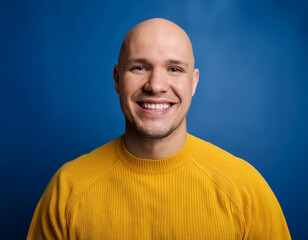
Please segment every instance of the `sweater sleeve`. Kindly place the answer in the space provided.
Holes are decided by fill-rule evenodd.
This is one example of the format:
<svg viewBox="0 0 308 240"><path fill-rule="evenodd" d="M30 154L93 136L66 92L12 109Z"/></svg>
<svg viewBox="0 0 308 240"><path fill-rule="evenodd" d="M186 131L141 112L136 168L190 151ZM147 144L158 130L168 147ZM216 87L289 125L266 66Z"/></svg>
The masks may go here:
<svg viewBox="0 0 308 240"><path fill-rule="evenodd" d="M27 240L56 239L67 239L67 220L66 215L67 203L69 199L70 193L70 189L65 178L61 172L61 168L53 177L47 186L36 208L28 233Z"/></svg>
<svg viewBox="0 0 308 240"><path fill-rule="evenodd" d="M194 152L194 158L205 170L212 180L216 182L227 194L232 202L239 211L240 218L243 219L244 233L243 239L251 240L287 240L291 239L288 227L281 208L273 192L270 187L258 171L251 165L242 159L238 158L214 145L196 138L198 146Z"/></svg>
<svg viewBox="0 0 308 240"><path fill-rule="evenodd" d="M246 235L246 239L260 239L264 240L268 239L275 240L287 240L291 239L287 224L280 206L274 194L269 186L262 176L255 170L251 173L245 189L246 193L243 193L245 200L244 199L246 209L244 213L246 220L247 228Z"/></svg>

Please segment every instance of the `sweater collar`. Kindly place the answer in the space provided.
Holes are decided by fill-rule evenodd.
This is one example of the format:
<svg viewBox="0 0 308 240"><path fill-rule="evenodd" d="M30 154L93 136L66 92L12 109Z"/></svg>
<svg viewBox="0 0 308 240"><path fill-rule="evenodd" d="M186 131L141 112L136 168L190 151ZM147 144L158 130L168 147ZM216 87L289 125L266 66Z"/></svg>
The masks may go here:
<svg viewBox="0 0 308 240"><path fill-rule="evenodd" d="M194 145L194 138L191 134L187 134L187 139L185 144L181 150L174 154L166 158L160 159L147 159L139 158L133 155L129 152L125 146L124 141L124 136L121 136L118 140L116 146L116 152L119 159L123 163L130 168L137 171L153 173L157 173L166 172L170 171L179 167L186 162L190 158L193 151Z"/></svg>

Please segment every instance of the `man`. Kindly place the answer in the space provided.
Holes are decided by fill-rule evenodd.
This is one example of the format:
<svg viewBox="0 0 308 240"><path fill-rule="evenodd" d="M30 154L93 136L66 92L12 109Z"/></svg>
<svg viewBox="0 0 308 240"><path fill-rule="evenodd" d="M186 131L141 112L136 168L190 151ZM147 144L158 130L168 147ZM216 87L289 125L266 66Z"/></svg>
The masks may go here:
<svg viewBox="0 0 308 240"><path fill-rule="evenodd" d="M81 157L64 165L55 175L47 187L36 209L28 234L28 239L263 239L290 239L288 228L279 204L270 188L257 171L246 162L210 144L187 133L186 128L186 116L198 82L199 70L194 68L194 59L191 42L186 34L180 27L169 21L162 19L152 19L136 25L125 37L119 57L118 64L114 68L115 88L120 97L121 107L126 119L126 130L124 135Z"/></svg>

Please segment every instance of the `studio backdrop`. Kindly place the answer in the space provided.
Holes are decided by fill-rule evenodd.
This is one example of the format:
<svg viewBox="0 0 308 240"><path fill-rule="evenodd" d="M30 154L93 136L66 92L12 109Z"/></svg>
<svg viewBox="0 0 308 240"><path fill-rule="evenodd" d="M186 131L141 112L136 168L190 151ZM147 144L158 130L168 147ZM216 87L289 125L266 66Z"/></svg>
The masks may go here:
<svg viewBox="0 0 308 240"><path fill-rule="evenodd" d="M212 143L249 162L263 175L276 195L284 212L293 239L308 239L308 182L307 178L308 154L308 1L241 1L231 0L187 1L43 1L1 0L0 5L0 233L0 239L25 239L35 207L51 177L61 165L116 138L124 133L124 119L114 87L112 72L116 63L122 40L129 29L141 21L155 17L166 18L176 23L184 29L190 37L194 48L196 67L200 69L200 79L188 117L188 132Z"/></svg>

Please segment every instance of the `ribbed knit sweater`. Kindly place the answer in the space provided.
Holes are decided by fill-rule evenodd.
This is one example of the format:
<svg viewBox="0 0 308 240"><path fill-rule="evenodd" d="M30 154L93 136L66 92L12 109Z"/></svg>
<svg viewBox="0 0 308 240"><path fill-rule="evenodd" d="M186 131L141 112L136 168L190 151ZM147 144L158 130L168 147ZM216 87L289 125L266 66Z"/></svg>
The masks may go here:
<svg viewBox="0 0 308 240"><path fill-rule="evenodd" d="M165 239L225 239L232 240L239 239L282 240L291 239L286 222L279 204L269 186L258 172L246 162L209 143L188 134L186 144L179 152L165 159L154 160L138 158L129 153L125 147L123 136L98 148L91 152L63 165L52 178L39 202L33 217L27 239L79 239L83 240L122 239L128 240Z"/></svg>

